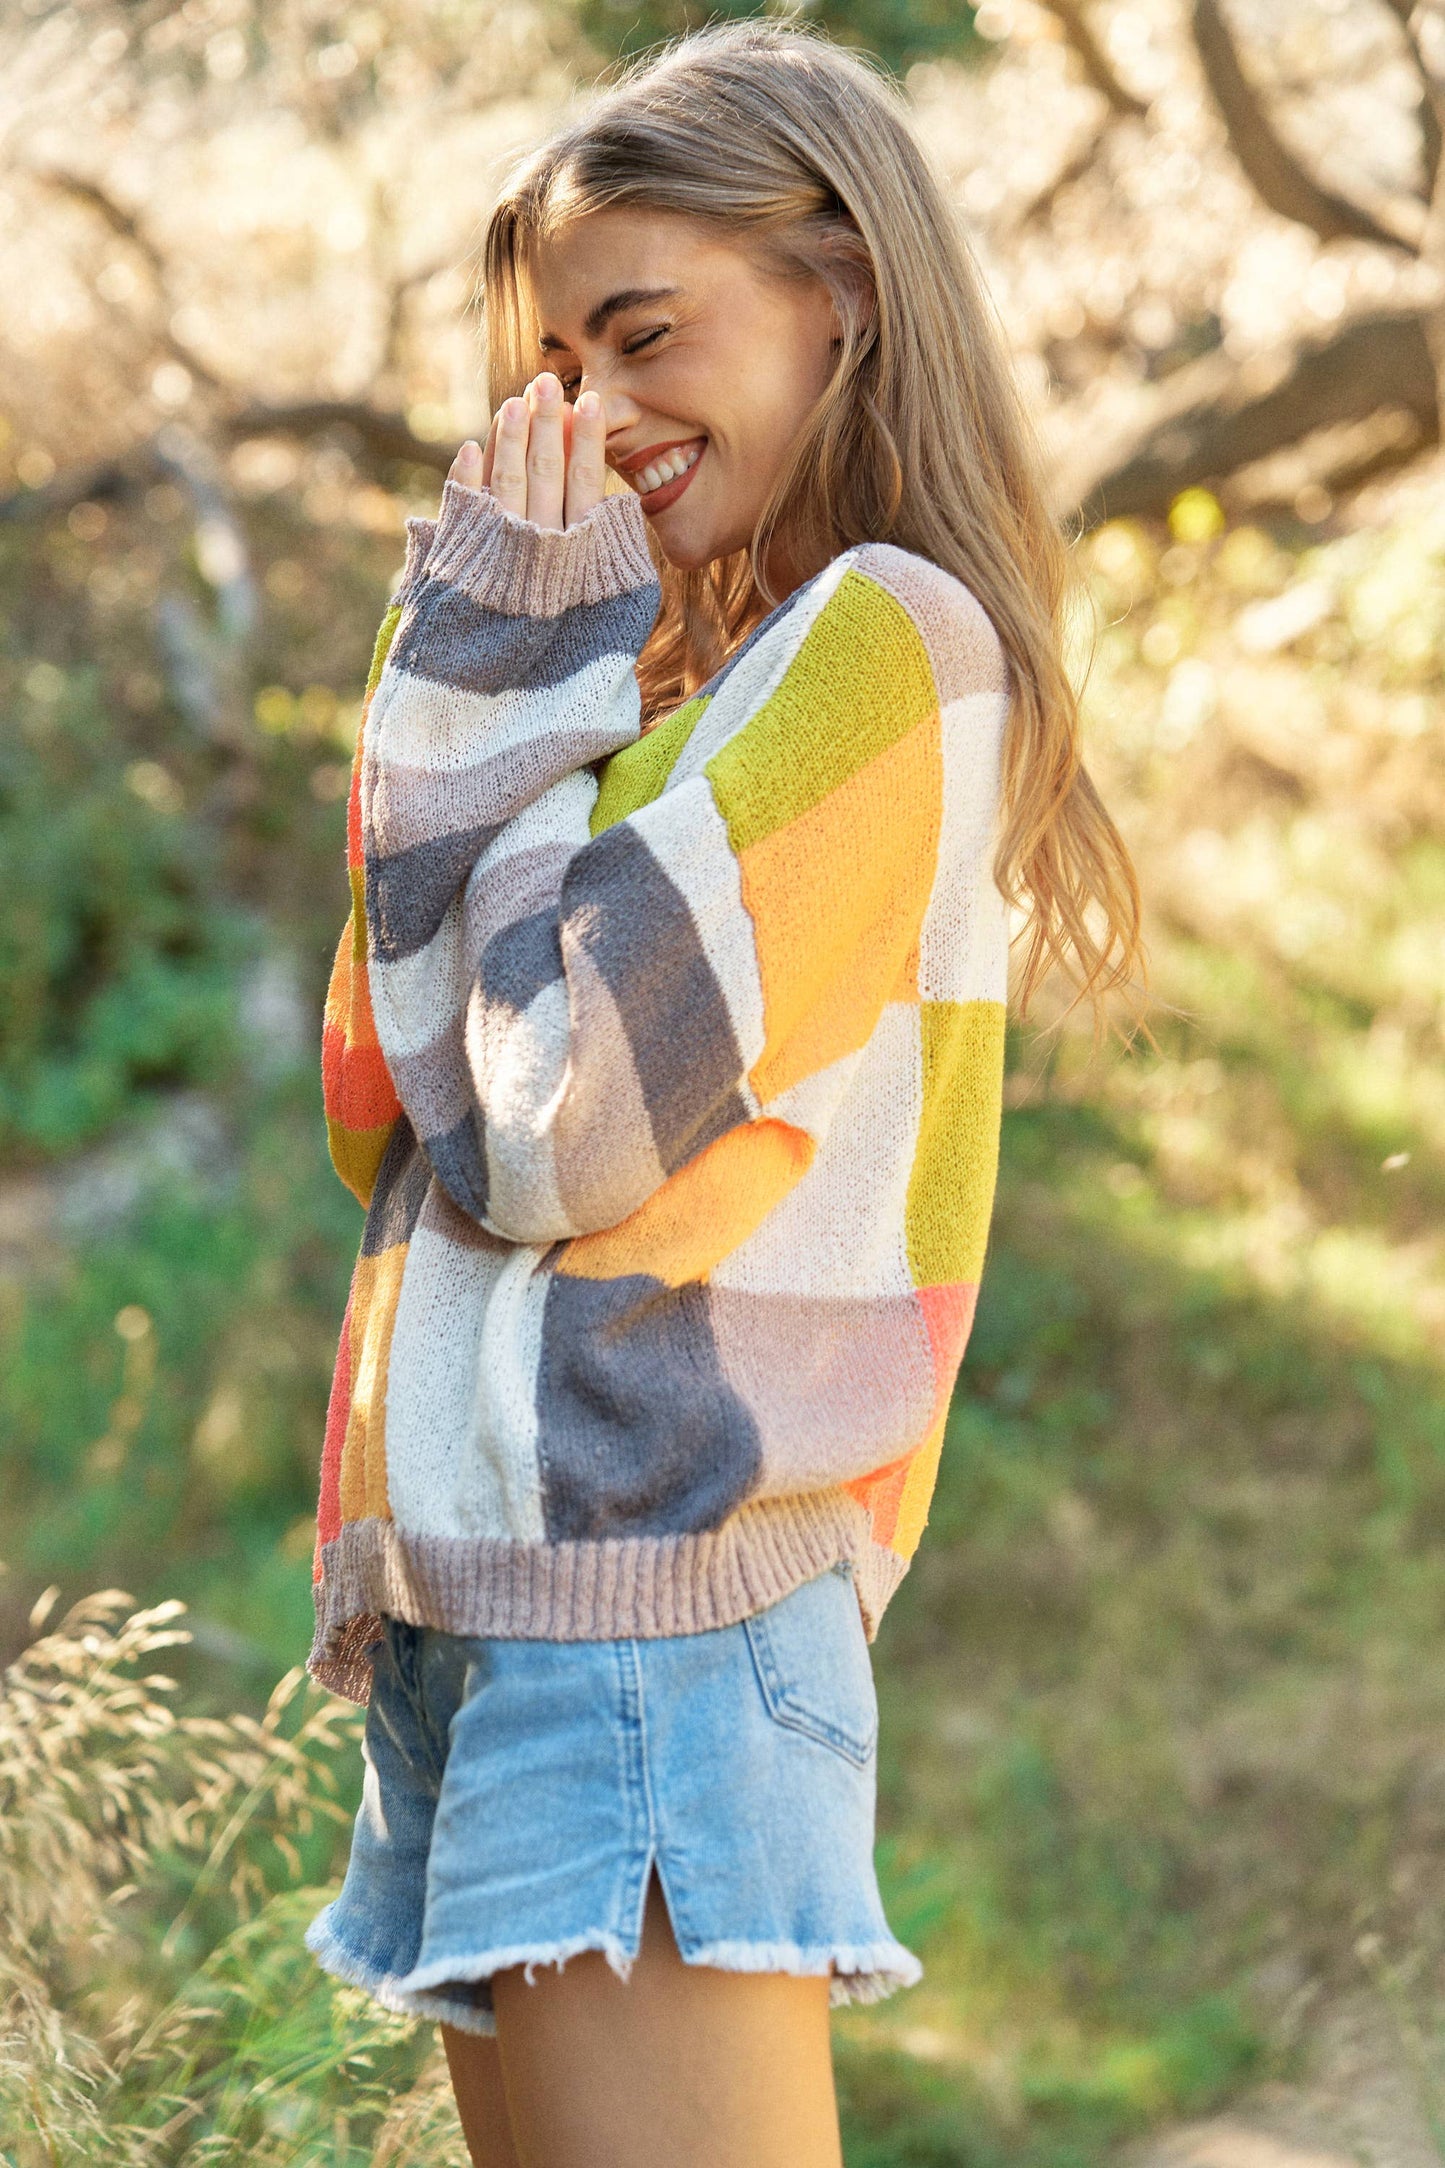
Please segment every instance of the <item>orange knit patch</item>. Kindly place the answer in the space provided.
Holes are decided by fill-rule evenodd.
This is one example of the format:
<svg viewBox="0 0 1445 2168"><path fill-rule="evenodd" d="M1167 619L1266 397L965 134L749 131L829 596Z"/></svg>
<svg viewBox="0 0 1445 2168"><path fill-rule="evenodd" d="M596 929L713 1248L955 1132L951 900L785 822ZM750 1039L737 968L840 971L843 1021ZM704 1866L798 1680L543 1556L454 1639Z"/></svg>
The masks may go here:
<svg viewBox="0 0 1445 2168"><path fill-rule="evenodd" d="M569 1276L601 1279L644 1273L674 1288L700 1279L751 1235L770 1210L792 1189L811 1163L816 1147L807 1132L776 1119L763 1119L732 1129L678 1171L619 1225L572 1239L560 1254L556 1270Z"/></svg>
<svg viewBox="0 0 1445 2168"><path fill-rule="evenodd" d="M844 1489L869 1511L873 1541L885 1547L891 1543L904 1488L915 1454L911 1452L879 1469L845 1483Z"/></svg>
<svg viewBox="0 0 1445 2168"><path fill-rule="evenodd" d="M744 850L740 858L742 895L755 925L767 1040L750 1079L763 1103L866 1042L913 949L934 877L941 817L941 730L936 711L805 812Z"/></svg>

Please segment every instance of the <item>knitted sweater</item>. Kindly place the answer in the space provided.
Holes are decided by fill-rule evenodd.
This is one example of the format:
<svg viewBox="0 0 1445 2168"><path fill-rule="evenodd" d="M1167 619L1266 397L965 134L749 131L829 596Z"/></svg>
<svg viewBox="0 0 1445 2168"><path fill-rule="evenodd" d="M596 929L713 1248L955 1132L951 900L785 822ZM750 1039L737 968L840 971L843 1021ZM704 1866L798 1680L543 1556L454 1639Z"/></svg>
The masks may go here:
<svg viewBox="0 0 1445 2168"><path fill-rule="evenodd" d="M451 481L437 521L410 520L404 574L376 641L349 812L353 908L328 991L322 1068L333 1160L368 1210L337 1360L320 1480L313 1674L361 1700L383 1614L463 1634L578 1639L691 1632L735 1622L848 1557L870 1637L921 1536L983 1261L1000 1124L1008 913L991 875L1008 682L998 637L969 590L924 559L884 544L852 547L775 610L704 690L644 733L635 667L660 599L637 497L612 495L570 531L543 531Z"/></svg>

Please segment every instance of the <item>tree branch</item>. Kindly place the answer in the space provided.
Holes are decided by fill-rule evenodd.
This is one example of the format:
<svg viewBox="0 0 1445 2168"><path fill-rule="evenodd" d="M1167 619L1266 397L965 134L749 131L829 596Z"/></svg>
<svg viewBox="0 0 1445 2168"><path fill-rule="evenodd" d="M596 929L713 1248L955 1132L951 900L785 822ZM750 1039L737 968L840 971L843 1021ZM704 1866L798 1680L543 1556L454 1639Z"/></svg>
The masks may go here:
<svg viewBox="0 0 1445 2168"><path fill-rule="evenodd" d="M1060 197L1095 166L1101 155L1113 125L1112 118L1106 118L1098 128L1092 130L1067 158L1049 182L1027 203L1014 222L1013 230L1021 234L1049 220Z"/></svg>
<svg viewBox="0 0 1445 2168"><path fill-rule="evenodd" d="M380 467L403 462L446 475L458 446L454 443L429 441L416 435L401 415L367 406L363 401L320 401L273 406L257 403L242 410L216 415L211 424L217 437L227 446L271 434L308 439L335 433L349 439L365 461ZM165 431L159 437L141 441L118 457L65 469L39 489L21 489L0 500L0 520L53 518L83 501L123 497L168 472Z"/></svg>
<svg viewBox="0 0 1445 2168"><path fill-rule="evenodd" d="M127 211L95 181L65 169L32 170L31 179L93 211L115 235L133 248L149 270L162 313L168 318L170 309L169 270L162 253L133 213ZM192 376L215 392L227 389L206 363L184 342L176 337L167 320L154 329L157 343Z"/></svg>
<svg viewBox="0 0 1445 2168"><path fill-rule="evenodd" d="M1114 516L1162 516L1181 489L1219 481L1253 463L1297 444L1312 432L1361 422L1389 408L1416 419L1422 445L1440 441L1441 427L1437 380L1423 310L1361 315L1325 339L1242 364L1222 352L1204 357L1172 377L1144 427L1102 454L1074 462L1058 474L1056 502L1091 526Z"/></svg>
<svg viewBox="0 0 1445 2168"><path fill-rule="evenodd" d="M455 256L448 255L436 259L422 268L396 279L388 289L381 369L385 371L395 368L398 361L407 307L413 294L441 273L454 268Z"/></svg>
<svg viewBox="0 0 1445 2168"><path fill-rule="evenodd" d="M1253 84L1247 78L1218 0L1194 0L1192 19L1193 38L1210 92L1225 124L1231 148L1248 179L1269 208L1313 231L1323 241L1347 238L1360 239L1413 255L1418 252L1415 242L1378 222L1365 208L1320 185L1278 135Z"/></svg>
<svg viewBox="0 0 1445 2168"><path fill-rule="evenodd" d="M1423 198L1428 203L1432 200L1440 171L1442 154L1442 97L1440 85L1428 66L1414 23L1416 0L1382 0L1384 4L1399 22L1419 87L1418 117L1421 135L1424 176Z"/></svg>
<svg viewBox="0 0 1445 2168"><path fill-rule="evenodd" d="M322 400L273 406L260 402L218 417L217 428L223 438L231 443L272 434L309 438L330 433L350 435L369 458L381 463L406 462L446 474L459 447L454 441L432 441L416 435L402 415L374 408L363 401Z"/></svg>
<svg viewBox="0 0 1445 2168"><path fill-rule="evenodd" d="M1081 0L1040 0L1042 4L1060 25L1067 43L1074 53L1089 84L1104 97L1114 115L1121 118L1144 118L1149 107L1121 83L1088 20Z"/></svg>
<svg viewBox="0 0 1445 2168"><path fill-rule="evenodd" d="M177 339L166 322L155 329L156 342L223 402L214 423L222 439L231 442L268 434L308 437L340 429L350 433L372 458L386 462L403 461L446 472L457 449L418 437L401 415L375 408L364 401L309 401L272 407L258 400L239 405L245 388L225 384L190 347ZM138 219L94 181L62 168L34 172L35 181L93 210L114 233L136 249L148 267L163 309L169 307L168 266L161 252ZM410 294L453 262L446 256L395 282L389 298L386 360L391 363L401 316ZM66 483L63 475L45 491L27 494L41 501ZM116 462L94 472L109 475Z"/></svg>

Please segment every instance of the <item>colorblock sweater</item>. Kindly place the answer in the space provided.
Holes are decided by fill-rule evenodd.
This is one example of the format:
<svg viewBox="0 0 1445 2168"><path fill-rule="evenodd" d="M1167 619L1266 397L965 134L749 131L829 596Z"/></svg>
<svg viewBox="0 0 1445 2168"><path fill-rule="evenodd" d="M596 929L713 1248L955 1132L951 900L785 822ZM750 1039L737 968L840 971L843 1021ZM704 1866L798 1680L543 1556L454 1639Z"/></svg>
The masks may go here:
<svg viewBox="0 0 1445 2168"><path fill-rule="evenodd" d="M540 530L450 480L437 521L410 520L405 567L375 646L349 811L352 914L337 953L324 1022L324 1093L335 1167L367 1208L326 1425L318 1525L314 1675L360 1700L384 1614L462 1634L581 1639L688 1632L733 1623L847 1557L871 1637L922 1533L982 1266L998 1155L1009 924L993 875L1008 678L996 633L969 590L924 559L883 544L850 548L773 612L702 692L644 732L635 666L660 600L638 499L615 494L567 532Z"/></svg>

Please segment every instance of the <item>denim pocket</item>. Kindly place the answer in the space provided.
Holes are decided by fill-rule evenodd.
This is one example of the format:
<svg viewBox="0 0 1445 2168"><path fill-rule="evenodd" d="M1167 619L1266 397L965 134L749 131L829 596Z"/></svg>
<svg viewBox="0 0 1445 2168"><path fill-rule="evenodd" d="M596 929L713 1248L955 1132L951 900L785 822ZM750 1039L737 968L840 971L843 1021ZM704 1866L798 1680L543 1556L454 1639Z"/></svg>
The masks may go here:
<svg viewBox="0 0 1445 2168"><path fill-rule="evenodd" d="M827 1570L744 1623L764 1701L774 1720L835 1750L858 1767L867 1766L876 1748L878 1721L876 1693L865 1633L850 1573L836 1568Z"/></svg>
<svg viewBox="0 0 1445 2168"><path fill-rule="evenodd" d="M389 1615L382 1618L383 1637L369 1648L374 1678L370 1706L377 1722L385 1722L408 1763L434 1786L440 1781L446 1754L445 1742L438 1739L429 1711L424 1674L425 1645L429 1637L428 1630Z"/></svg>

